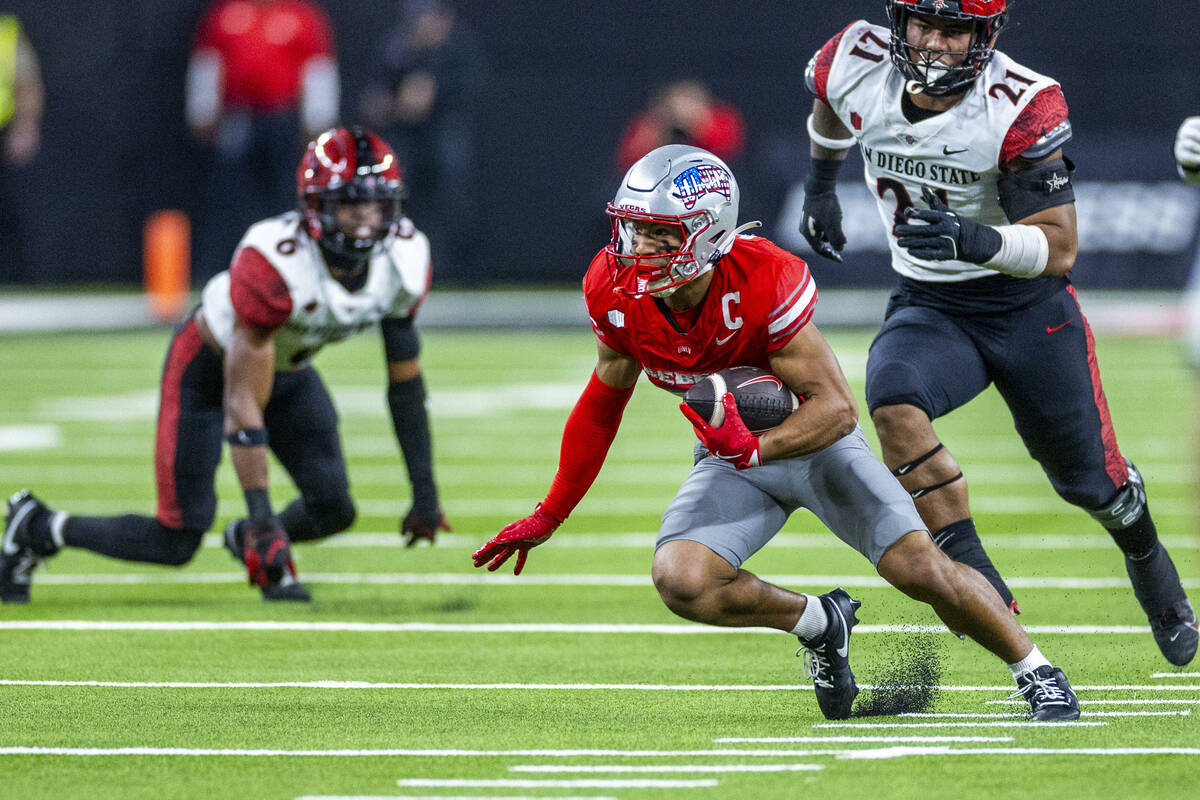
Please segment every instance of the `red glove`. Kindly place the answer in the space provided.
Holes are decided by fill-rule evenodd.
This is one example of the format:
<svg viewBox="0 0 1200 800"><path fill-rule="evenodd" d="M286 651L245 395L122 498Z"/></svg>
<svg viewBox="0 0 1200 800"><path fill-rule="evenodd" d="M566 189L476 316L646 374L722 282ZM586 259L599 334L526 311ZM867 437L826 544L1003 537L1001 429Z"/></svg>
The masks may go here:
<svg viewBox="0 0 1200 800"><path fill-rule="evenodd" d="M726 392L723 396L724 418L722 425L714 428L685 403L681 403L680 408L683 413L693 425L696 435L713 456L733 464L739 470L761 465L759 450L759 439L749 431L739 414L735 399L731 393Z"/></svg>
<svg viewBox="0 0 1200 800"><path fill-rule="evenodd" d="M414 506L403 519L400 526L400 534L405 537L405 547L411 548L419 541L423 539L428 541L432 547L435 542L436 535L439 530L452 531L451 527L440 508L436 508L431 511L421 512Z"/></svg>
<svg viewBox="0 0 1200 800"><path fill-rule="evenodd" d="M495 571L507 561L515 552L517 556L513 575L519 575L523 568L529 549L546 541L561 523L548 514L542 511L540 504L533 514L506 526L492 539L473 554L473 565L477 568L487 563L489 571Z"/></svg>

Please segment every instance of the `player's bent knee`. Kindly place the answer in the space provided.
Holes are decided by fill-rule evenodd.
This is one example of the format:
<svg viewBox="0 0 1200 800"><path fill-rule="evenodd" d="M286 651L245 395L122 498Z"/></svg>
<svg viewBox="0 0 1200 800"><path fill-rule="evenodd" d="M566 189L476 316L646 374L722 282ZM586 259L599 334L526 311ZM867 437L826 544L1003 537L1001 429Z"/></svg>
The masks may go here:
<svg viewBox="0 0 1200 800"><path fill-rule="evenodd" d="M930 428L931 424L928 414L917 406L906 403L893 403L875 408L871 413L872 421L880 438L899 439L907 439L918 433L924 433Z"/></svg>
<svg viewBox="0 0 1200 800"><path fill-rule="evenodd" d="M703 621L717 613L719 603L715 595L730 579L722 574L726 570L736 577L736 570L723 561L724 570L714 568L710 560L719 558L703 545L688 541L677 541L666 544L656 552L652 569L652 577L655 587L664 603L673 613L690 620Z"/></svg>
<svg viewBox="0 0 1200 800"><path fill-rule="evenodd" d="M877 564L878 573L893 586L911 597L925 599L931 596L944 594L954 564L934 543L926 531L912 531L900 539L887 550Z"/></svg>
<svg viewBox="0 0 1200 800"><path fill-rule="evenodd" d="M158 550L156 562L167 566L182 566L188 563L200 547L203 540L204 531L188 529L177 530L171 529L164 529L158 540Z"/></svg>
<svg viewBox="0 0 1200 800"><path fill-rule="evenodd" d="M356 508L352 499L344 494L335 498L325 498L318 501L306 501L308 513L313 517L323 537L339 533L351 527L356 519Z"/></svg>

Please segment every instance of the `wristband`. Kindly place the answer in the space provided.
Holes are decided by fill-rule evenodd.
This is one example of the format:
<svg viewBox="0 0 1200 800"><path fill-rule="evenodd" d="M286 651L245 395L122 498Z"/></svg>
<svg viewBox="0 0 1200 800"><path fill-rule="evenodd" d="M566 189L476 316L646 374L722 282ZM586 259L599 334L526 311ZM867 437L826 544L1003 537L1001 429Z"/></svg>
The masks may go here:
<svg viewBox="0 0 1200 800"><path fill-rule="evenodd" d="M1001 246L997 253L980 265L1015 277L1026 278L1037 277L1043 273L1048 263L1049 253L1049 244L1045 233L1036 225L1014 224L1013 225L989 226L1001 236Z"/></svg>
<svg viewBox="0 0 1200 800"><path fill-rule="evenodd" d="M268 436L266 428L256 428L254 429L243 429L232 432L226 435L225 440L230 446L245 447L266 446L268 443Z"/></svg>
<svg viewBox="0 0 1200 800"><path fill-rule="evenodd" d="M807 117L806 126L811 142L830 150L846 150L857 144L857 139L853 136L843 139L834 139L821 134L816 131L814 125L814 116L811 114Z"/></svg>

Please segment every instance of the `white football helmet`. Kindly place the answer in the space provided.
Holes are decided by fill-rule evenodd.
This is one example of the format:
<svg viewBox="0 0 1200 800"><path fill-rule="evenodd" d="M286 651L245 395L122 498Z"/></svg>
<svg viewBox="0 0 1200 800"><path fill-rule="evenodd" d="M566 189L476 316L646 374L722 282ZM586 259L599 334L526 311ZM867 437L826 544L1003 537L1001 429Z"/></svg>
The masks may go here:
<svg viewBox="0 0 1200 800"><path fill-rule="evenodd" d="M759 223L737 227L739 191L735 178L725 163L710 152L692 146L675 144L657 148L639 159L626 173L614 198L605 208L612 224L612 238L606 249L615 259L613 280L617 291L634 296L646 294L663 297L712 269L714 265L732 246L738 233ZM646 255L634 254L634 226L638 223L662 223L679 226L683 242L676 251Z"/></svg>

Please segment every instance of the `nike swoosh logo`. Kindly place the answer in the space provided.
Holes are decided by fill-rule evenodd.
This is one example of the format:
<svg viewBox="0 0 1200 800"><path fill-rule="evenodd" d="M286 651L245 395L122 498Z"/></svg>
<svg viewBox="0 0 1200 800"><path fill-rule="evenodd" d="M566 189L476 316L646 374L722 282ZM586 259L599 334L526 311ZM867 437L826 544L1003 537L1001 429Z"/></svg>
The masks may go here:
<svg viewBox="0 0 1200 800"><path fill-rule="evenodd" d="M848 626L844 616L835 603L834 607L838 614L838 615L842 622L842 626L843 638L841 646L836 649L838 656L844 658L848 656Z"/></svg>
<svg viewBox="0 0 1200 800"><path fill-rule="evenodd" d="M908 474L911 470L915 468L915 465L909 464L905 464L897 469L896 472L898 476L902 476Z"/></svg>
<svg viewBox="0 0 1200 800"><path fill-rule="evenodd" d="M1177 633L1170 637L1169 642L1173 642L1177 639L1181 632L1177 632Z"/></svg>
<svg viewBox="0 0 1200 800"><path fill-rule="evenodd" d="M716 345L721 346L727 342L736 334L736 330L723 338L718 337L716 340Z"/></svg>
<svg viewBox="0 0 1200 800"><path fill-rule="evenodd" d="M1062 329L1070 324L1071 320L1067 320L1067 321L1058 325L1053 327L1047 326L1046 329L1046 333L1050 335Z"/></svg>
<svg viewBox="0 0 1200 800"><path fill-rule="evenodd" d="M965 152L970 148L964 148L951 150L948 146L944 146L943 150L943 154L947 156L953 155Z"/></svg>

